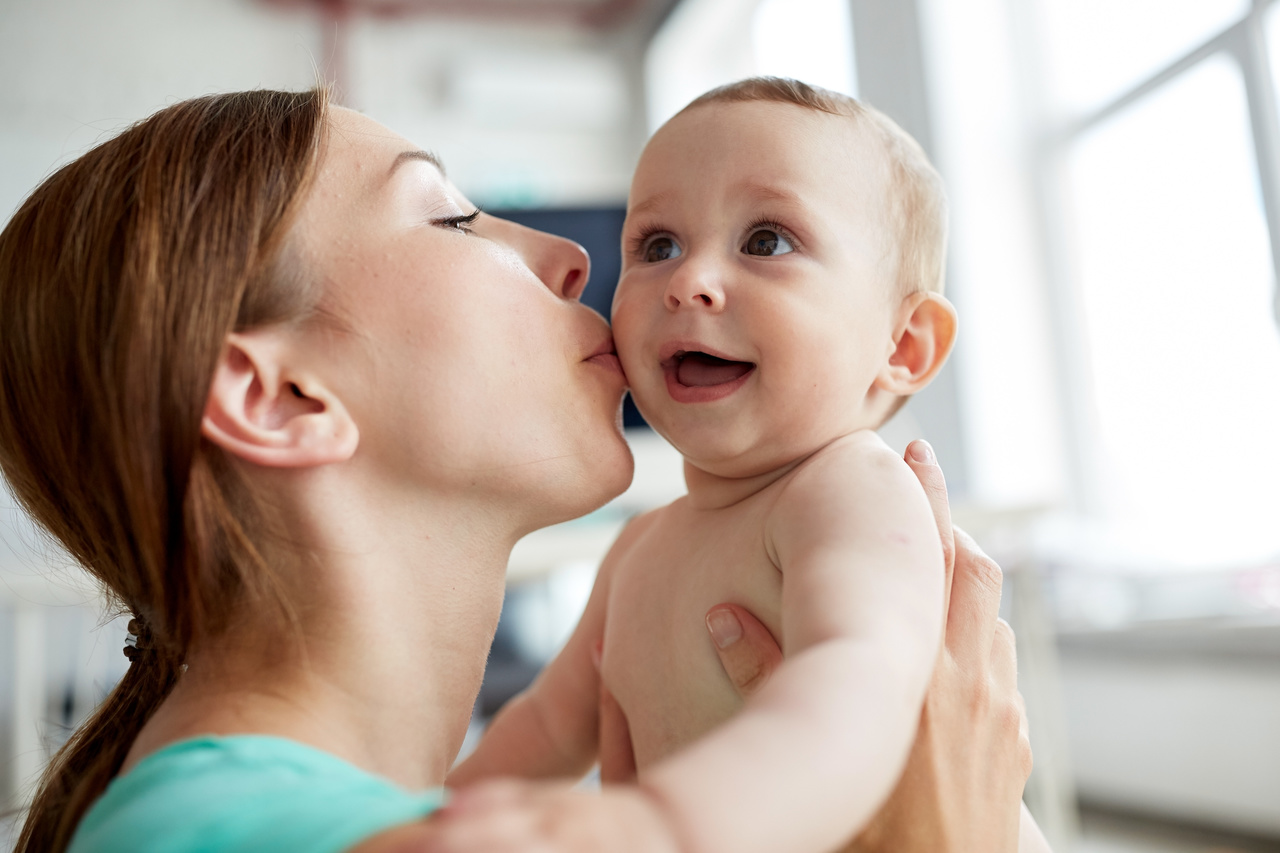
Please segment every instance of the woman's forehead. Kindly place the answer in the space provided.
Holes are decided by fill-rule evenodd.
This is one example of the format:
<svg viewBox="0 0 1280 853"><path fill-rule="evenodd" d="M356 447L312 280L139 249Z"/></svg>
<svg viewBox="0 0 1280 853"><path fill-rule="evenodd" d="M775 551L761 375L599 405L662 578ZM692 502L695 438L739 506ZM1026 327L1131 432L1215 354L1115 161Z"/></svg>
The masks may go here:
<svg viewBox="0 0 1280 853"><path fill-rule="evenodd" d="M374 120L355 111L345 108L335 108L330 115L330 127L321 170L338 179L384 182L401 153L418 150L418 146Z"/></svg>
<svg viewBox="0 0 1280 853"><path fill-rule="evenodd" d="M348 228L352 216L362 220L379 211L387 211L397 206L397 200L412 192L422 198L451 197L457 195L444 176L441 164L435 156L377 122L353 110L336 108L332 113L315 185L302 216L307 231L323 233L337 227Z"/></svg>

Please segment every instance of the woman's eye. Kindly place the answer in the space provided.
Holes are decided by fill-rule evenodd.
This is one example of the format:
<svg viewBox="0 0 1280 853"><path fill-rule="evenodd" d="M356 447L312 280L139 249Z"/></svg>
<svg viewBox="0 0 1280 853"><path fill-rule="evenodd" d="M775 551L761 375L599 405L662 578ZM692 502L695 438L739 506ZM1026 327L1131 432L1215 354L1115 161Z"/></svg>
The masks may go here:
<svg viewBox="0 0 1280 853"><path fill-rule="evenodd" d="M772 229L761 228L754 231L747 240L743 250L746 254L760 256L771 256L791 253L795 249L787 239Z"/></svg>
<svg viewBox="0 0 1280 853"><path fill-rule="evenodd" d="M470 234L474 233L470 226L478 219L481 212L478 208L471 214L448 217L444 217L432 220L433 224L452 230L458 231L465 234Z"/></svg>
<svg viewBox="0 0 1280 853"><path fill-rule="evenodd" d="M646 245L644 252L644 262L651 263L663 261L681 256L681 250L671 237L656 237Z"/></svg>

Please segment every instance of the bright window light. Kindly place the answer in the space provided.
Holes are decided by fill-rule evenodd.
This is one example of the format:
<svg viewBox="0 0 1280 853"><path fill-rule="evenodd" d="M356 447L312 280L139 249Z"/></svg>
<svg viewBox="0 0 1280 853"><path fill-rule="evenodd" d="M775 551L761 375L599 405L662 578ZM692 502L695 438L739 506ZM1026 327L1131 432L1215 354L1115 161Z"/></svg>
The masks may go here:
<svg viewBox="0 0 1280 853"><path fill-rule="evenodd" d="M1082 138L1073 146L1068 163L1068 188L1074 201L1075 272L1082 291L1087 331L1084 343L1092 369L1108 520L1165 565L1206 566L1261 559L1280 554L1280 456L1274 446L1280 431L1280 340L1272 311L1273 273L1255 166L1242 76L1234 61L1222 55L1206 61Z"/></svg>
<svg viewBox="0 0 1280 853"><path fill-rule="evenodd" d="M852 23L847 0L682 0L651 41L645 60L649 129L654 131L691 100L711 88L754 75L789 76L846 94L856 94Z"/></svg>
<svg viewBox="0 0 1280 853"><path fill-rule="evenodd" d="M1273 3L1267 11L1264 21L1268 51L1271 63L1272 78L1278 95L1280 97L1280 4Z"/></svg>
<svg viewBox="0 0 1280 853"><path fill-rule="evenodd" d="M856 95L856 77L854 61L853 28L847 0L764 0L756 7L752 30L752 42L755 56L756 74L789 77L849 95Z"/></svg>
<svg viewBox="0 0 1280 853"><path fill-rule="evenodd" d="M1249 0L1053 0L1039 0L1040 30L1046 46L1048 82L1057 102L1071 112L1086 111L1123 92L1243 17L1250 5Z"/></svg>
<svg viewBox="0 0 1280 853"><path fill-rule="evenodd" d="M1023 151L1024 126L1019 119L1020 76L1007 0L930 0L922 5L921 21L939 167L943 172L950 209L950 241L946 287L960 314L960 331L954 360L962 393L959 399L968 471L966 497L981 506L1006 508L1054 506L1066 496L1068 473L1052 346L1053 337L1037 239L1032 189Z"/></svg>
<svg viewBox="0 0 1280 853"><path fill-rule="evenodd" d="M695 97L710 89L757 73L753 55L751 28L757 0L684 0L676 4L668 19L655 35L646 53L645 68L649 130L654 131Z"/></svg>

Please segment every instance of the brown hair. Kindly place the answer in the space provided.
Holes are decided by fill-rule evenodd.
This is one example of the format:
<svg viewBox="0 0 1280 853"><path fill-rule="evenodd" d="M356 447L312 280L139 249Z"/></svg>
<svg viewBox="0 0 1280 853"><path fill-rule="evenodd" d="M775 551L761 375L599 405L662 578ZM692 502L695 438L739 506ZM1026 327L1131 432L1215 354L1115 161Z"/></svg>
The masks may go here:
<svg viewBox="0 0 1280 853"><path fill-rule="evenodd" d="M942 180L917 142L885 115L851 97L791 79L772 77L755 77L742 80L708 91L687 105L682 112L709 104L759 101L789 104L829 114L852 118L866 123L884 144L890 167L893 191L888 200L892 223L898 234L897 282L903 295L921 291L943 292L947 231L947 202Z"/></svg>
<svg viewBox="0 0 1280 853"><path fill-rule="evenodd" d="M83 814L117 772L140 729L175 684L192 638L225 630L235 607L261 611L276 607L283 626L289 613L281 585L259 552L266 519L225 455L201 437L200 424L216 361L231 331L306 316L317 304L317 290L285 252L288 227L314 175L326 128L328 92L319 90L302 93L259 91L209 96L171 105L58 170L31 194L0 235L0 467L23 507L137 619L143 639L124 678L49 764L18 841L17 851L63 851Z"/></svg>

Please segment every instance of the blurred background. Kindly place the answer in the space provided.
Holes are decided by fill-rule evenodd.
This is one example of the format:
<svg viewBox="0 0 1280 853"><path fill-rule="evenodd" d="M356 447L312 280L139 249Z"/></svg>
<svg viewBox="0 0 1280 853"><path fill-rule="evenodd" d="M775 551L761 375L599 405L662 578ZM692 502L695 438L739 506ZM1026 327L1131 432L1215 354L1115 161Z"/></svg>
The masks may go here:
<svg viewBox="0 0 1280 853"><path fill-rule="evenodd" d="M0 19L0 213L6 218L46 173L127 125L176 100L213 91L335 82L341 100L442 155L456 184L488 210L578 239L595 259L586 299L606 314L618 268L618 236L630 172L649 133L702 90L751 74L788 75L861 97L894 118L928 150L948 184L953 211L948 291L963 319L958 350L943 375L882 431L897 448L920 435L932 441L948 475L958 518L1006 568L1005 612L1018 632L1021 686L1028 703L1036 762L1026 799L1059 851L1280 851L1280 307L1275 286L1280 250L1280 2L1260 0L190 0L1 0ZM123 672L124 623L0 493L0 811L20 807L47 756ZM473 729L528 680L566 637L586 599L598 560L626 518L681 493L680 459L631 412L628 433L639 463L632 490L592 516L529 536L513 554L508 597Z"/></svg>

